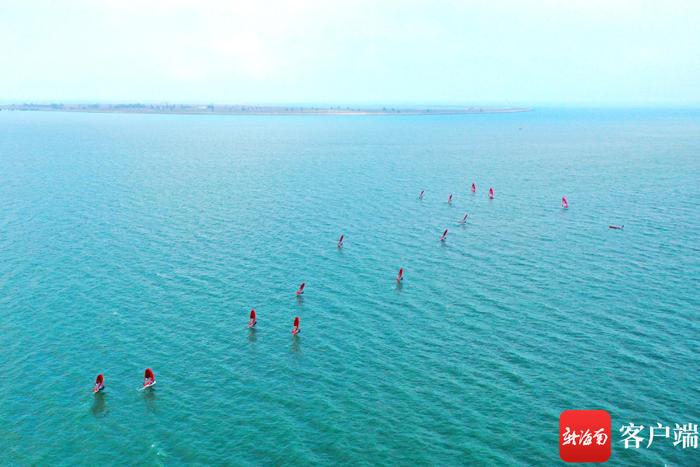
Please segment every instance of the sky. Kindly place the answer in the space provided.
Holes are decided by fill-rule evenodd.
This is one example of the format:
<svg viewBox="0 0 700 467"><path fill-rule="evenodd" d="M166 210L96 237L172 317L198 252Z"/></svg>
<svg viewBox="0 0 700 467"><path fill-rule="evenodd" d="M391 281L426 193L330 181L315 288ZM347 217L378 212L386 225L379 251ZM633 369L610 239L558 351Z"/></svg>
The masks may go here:
<svg viewBox="0 0 700 467"><path fill-rule="evenodd" d="M658 106L700 106L700 0L485 0L481 1L307 0L287 1L261 0L0 0L0 102L161 102L243 104L360 104Z"/></svg>

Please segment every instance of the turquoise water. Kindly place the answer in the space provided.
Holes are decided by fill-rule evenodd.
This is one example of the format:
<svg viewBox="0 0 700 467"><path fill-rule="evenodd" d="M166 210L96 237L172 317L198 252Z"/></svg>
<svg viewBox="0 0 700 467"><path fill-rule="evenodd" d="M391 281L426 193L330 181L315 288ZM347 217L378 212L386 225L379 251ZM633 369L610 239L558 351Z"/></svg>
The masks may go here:
<svg viewBox="0 0 700 467"><path fill-rule="evenodd" d="M256 464L513 465L558 463L558 416L565 409L606 409L613 415L613 464L699 465L700 455L659 439L650 449L623 451L619 425L699 422L700 148L700 111L568 111L541 109L531 113L437 117L214 117L0 112L0 458L3 464ZM159 384L152 393L137 392L145 366L155 370ZM102 397L90 394L94 377L103 371L108 389ZM289 334L294 316L300 315L302 332L296 340ZM258 328L247 330L249 308L258 310ZM308 283L302 301L293 294L301 281ZM400 266L407 272L400 288L394 278ZM445 227L451 231L445 244L437 240ZM560 209L561 195L567 195L570 210ZM346 236L344 249L335 248L340 233ZM465 211L471 215L466 226L457 225ZM608 224L625 224L624 231L609 230ZM491 185L497 194L492 202L485 195ZM475 196L468 191L472 180L479 186Z"/></svg>

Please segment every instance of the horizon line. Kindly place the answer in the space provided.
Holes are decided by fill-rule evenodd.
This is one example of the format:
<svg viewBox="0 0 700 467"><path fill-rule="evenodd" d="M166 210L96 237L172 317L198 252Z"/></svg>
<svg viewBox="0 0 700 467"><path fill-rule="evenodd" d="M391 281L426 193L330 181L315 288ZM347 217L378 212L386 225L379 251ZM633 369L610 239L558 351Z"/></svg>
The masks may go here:
<svg viewBox="0 0 700 467"><path fill-rule="evenodd" d="M700 102L667 102L649 103L641 102L633 103L568 102L534 101L526 103L522 102L495 101L464 103L454 103L419 101L388 101L383 103L358 101L350 102L337 102L331 103L325 102L303 101L294 102L288 101L245 101L235 102L231 101L201 100L137 99L128 100L116 99L6 99L0 98L0 108L11 106L48 106L52 105L75 106L97 105L102 106L117 106L138 105L155 106L159 105L182 106L246 107L257 108L278 108L293 107L307 109L379 109L383 108L404 109L472 109L476 108L491 109L518 109L529 110L550 108L595 109L601 108L610 109L700 109Z"/></svg>

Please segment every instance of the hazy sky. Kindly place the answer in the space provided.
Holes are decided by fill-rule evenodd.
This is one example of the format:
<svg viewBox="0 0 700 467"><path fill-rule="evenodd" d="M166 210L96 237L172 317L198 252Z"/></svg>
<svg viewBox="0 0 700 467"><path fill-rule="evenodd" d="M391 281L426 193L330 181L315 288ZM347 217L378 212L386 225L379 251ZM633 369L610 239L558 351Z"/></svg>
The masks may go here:
<svg viewBox="0 0 700 467"><path fill-rule="evenodd" d="M246 103L373 103L653 105L700 105L700 0L653 1L611 0L357 1L183 0L0 0L0 101L148 101Z"/></svg>

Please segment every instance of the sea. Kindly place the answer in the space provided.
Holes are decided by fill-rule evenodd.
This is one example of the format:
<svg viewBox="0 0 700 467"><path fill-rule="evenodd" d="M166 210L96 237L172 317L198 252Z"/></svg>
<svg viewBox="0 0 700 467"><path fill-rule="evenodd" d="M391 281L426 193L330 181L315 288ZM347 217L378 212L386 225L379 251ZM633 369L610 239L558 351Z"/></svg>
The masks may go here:
<svg viewBox="0 0 700 467"><path fill-rule="evenodd" d="M612 416L610 465L700 465L700 450L680 443L675 425L700 424L700 110L688 109L596 109L536 108L529 112L438 116L226 116L0 111L0 464L5 465L559 465L559 415L566 410L605 410ZM625 443L624 426L643 426L641 444ZM156 373L154 390L140 391L145 367ZM96 396L91 391L97 374L104 374L106 390ZM658 429L649 446L649 426L669 427L668 438ZM301 334L291 336L294 317L300 316ZM250 309L257 311L257 326L247 328ZM307 285L301 298L294 294L302 281ZM406 272L402 284L395 280L400 267Z"/></svg>

